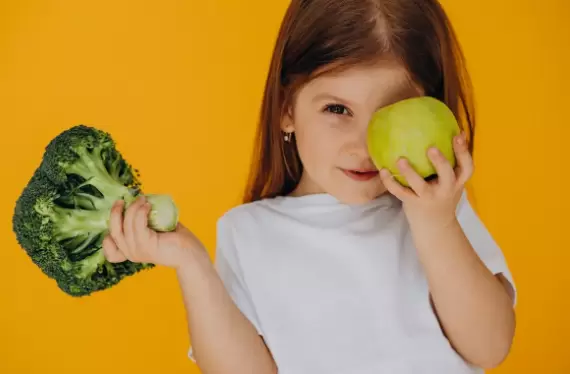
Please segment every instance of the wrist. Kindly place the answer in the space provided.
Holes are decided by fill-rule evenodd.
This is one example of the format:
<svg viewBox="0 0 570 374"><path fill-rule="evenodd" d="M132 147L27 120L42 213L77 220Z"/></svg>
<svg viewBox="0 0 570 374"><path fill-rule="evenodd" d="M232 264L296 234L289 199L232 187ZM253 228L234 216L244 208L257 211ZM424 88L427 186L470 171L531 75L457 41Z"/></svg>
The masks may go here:
<svg viewBox="0 0 570 374"><path fill-rule="evenodd" d="M174 269L179 273L195 273L201 269L213 266L212 261L206 249L201 245L197 245L183 242L180 248L180 259Z"/></svg>
<svg viewBox="0 0 570 374"><path fill-rule="evenodd" d="M180 268L184 268L192 264L196 261L205 257L208 257L208 253L202 242L189 230L184 227L180 228L175 240L175 246L177 250L177 259L176 263L173 267L177 270Z"/></svg>
<svg viewBox="0 0 570 374"><path fill-rule="evenodd" d="M445 230L458 224L457 216L453 213L443 212L427 212L407 210L406 215L409 223L412 229L419 229L433 231Z"/></svg>
<svg viewBox="0 0 570 374"><path fill-rule="evenodd" d="M409 214L408 219L409 225L413 236L425 240L431 240L432 238L445 237L457 231L460 227L460 223L455 215L424 215L416 214L418 215Z"/></svg>

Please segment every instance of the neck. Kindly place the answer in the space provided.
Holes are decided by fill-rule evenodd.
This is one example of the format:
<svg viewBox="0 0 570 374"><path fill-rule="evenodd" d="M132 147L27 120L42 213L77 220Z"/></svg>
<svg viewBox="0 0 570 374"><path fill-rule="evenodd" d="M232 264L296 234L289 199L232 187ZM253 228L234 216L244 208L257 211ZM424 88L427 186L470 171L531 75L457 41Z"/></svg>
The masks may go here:
<svg viewBox="0 0 570 374"><path fill-rule="evenodd" d="M326 193L327 192L316 183L307 176L306 173L303 173L297 186L288 196L297 197L309 195Z"/></svg>

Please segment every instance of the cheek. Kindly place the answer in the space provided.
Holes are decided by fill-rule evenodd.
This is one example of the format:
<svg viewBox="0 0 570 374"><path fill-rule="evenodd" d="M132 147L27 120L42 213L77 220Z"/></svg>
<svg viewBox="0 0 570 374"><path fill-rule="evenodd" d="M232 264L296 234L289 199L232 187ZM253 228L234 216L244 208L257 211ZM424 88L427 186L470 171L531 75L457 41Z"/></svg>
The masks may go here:
<svg viewBox="0 0 570 374"><path fill-rule="evenodd" d="M336 166L339 156L339 137L333 129L325 123L314 123L311 125L300 127L297 131L297 144L300 156L307 170L311 171L324 171Z"/></svg>

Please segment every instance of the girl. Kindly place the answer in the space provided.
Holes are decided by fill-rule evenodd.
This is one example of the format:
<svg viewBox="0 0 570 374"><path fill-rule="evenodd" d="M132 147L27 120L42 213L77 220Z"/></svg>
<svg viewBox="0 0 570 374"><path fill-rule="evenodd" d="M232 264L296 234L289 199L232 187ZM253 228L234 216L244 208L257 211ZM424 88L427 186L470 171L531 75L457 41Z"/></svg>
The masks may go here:
<svg viewBox="0 0 570 374"><path fill-rule="evenodd" d="M195 359L203 373L362 374L432 373L445 374L480 373L501 363L509 353L514 333L515 287L501 251L468 202L463 188L474 170L472 161L474 117L461 53L448 19L437 0L293 0L287 11L272 58L264 96L253 169L243 205L233 208L218 221L215 268L201 242L182 225L173 233L156 233L147 228L148 205L142 197L123 214L120 201L113 211L110 234L103 247L109 261L149 262L175 268L184 298ZM376 170L366 149L367 124L375 110L403 99L423 95L435 97L445 102L459 118L465 132L453 141L459 166L453 169L435 148L428 155L437 168L438 180L424 181L403 158L399 168L410 184L406 189L384 170Z"/></svg>

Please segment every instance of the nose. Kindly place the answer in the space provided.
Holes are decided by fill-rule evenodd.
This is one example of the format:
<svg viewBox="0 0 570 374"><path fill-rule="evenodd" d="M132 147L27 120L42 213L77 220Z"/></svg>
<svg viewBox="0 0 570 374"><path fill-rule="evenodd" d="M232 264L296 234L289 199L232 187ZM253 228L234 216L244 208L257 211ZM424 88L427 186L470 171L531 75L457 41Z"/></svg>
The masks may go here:
<svg viewBox="0 0 570 374"><path fill-rule="evenodd" d="M367 122L354 127L354 131L352 131L350 135L350 140L346 144L347 150L350 155L362 161L369 159L369 155L367 141L367 136L368 124Z"/></svg>

